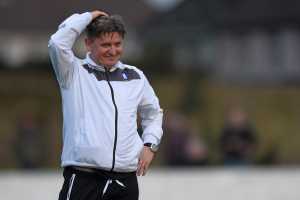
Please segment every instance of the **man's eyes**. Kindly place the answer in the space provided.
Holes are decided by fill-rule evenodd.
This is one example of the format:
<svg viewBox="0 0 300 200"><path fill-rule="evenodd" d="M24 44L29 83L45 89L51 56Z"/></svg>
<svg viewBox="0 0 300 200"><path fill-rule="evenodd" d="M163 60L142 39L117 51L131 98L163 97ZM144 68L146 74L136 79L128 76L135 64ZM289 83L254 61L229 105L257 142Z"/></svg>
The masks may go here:
<svg viewBox="0 0 300 200"><path fill-rule="evenodd" d="M110 44L102 44L101 46L106 48L110 47Z"/></svg>
<svg viewBox="0 0 300 200"><path fill-rule="evenodd" d="M120 43L110 44L101 44L100 46L104 48L109 48L113 46L118 47L120 47L122 45L121 41Z"/></svg>

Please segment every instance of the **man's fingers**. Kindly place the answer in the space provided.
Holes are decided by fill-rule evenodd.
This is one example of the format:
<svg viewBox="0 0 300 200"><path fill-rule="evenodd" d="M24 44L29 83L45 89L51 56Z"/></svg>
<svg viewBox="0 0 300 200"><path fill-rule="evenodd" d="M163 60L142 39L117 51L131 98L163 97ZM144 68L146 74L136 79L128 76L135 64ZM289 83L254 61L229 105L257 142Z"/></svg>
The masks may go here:
<svg viewBox="0 0 300 200"><path fill-rule="evenodd" d="M147 162L143 161L140 161L138 167L137 171L137 175L140 176L142 175L143 177L145 175L148 168L148 166Z"/></svg>
<svg viewBox="0 0 300 200"><path fill-rule="evenodd" d="M99 16L110 16L108 14L102 11L96 10L91 12L92 16L93 20L94 19Z"/></svg>
<svg viewBox="0 0 300 200"><path fill-rule="evenodd" d="M139 166L136 173L138 177L139 175L140 177L140 166Z"/></svg>
<svg viewBox="0 0 300 200"><path fill-rule="evenodd" d="M137 173L138 176L140 176L142 171L142 163L141 160L138 164Z"/></svg>
<svg viewBox="0 0 300 200"><path fill-rule="evenodd" d="M148 168L149 164L146 162L145 161L144 167L143 176L146 175L147 170L148 172Z"/></svg>
<svg viewBox="0 0 300 200"><path fill-rule="evenodd" d="M100 11L99 12L99 16L109 16L106 12Z"/></svg>
<svg viewBox="0 0 300 200"><path fill-rule="evenodd" d="M144 147L144 148L140 156L137 170L137 175L140 176L142 175L143 176L145 175L152 160L154 155L148 147Z"/></svg>

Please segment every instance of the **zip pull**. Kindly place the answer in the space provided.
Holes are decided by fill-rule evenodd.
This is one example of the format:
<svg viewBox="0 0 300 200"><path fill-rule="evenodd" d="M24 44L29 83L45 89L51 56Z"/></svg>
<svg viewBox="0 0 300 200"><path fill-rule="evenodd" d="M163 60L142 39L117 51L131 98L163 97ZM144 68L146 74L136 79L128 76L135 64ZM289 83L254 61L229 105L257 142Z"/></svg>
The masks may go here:
<svg viewBox="0 0 300 200"><path fill-rule="evenodd" d="M115 182L119 185L124 188L126 188L125 183L124 185L121 181L117 180L108 179L106 182L106 183L102 192L102 198L104 196L108 189L109 185L113 183L114 182Z"/></svg>
<svg viewBox="0 0 300 200"><path fill-rule="evenodd" d="M108 179L106 182L105 186L102 193L102 197L103 197L107 190L109 185L112 183L112 179Z"/></svg>
<svg viewBox="0 0 300 200"><path fill-rule="evenodd" d="M115 180L116 183L125 188L126 187L121 181L117 180Z"/></svg>
<svg viewBox="0 0 300 200"><path fill-rule="evenodd" d="M72 178L71 176L69 183L69 187L67 195L67 200L69 200L71 195L72 189L76 175L77 174L72 174Z"/></svg>

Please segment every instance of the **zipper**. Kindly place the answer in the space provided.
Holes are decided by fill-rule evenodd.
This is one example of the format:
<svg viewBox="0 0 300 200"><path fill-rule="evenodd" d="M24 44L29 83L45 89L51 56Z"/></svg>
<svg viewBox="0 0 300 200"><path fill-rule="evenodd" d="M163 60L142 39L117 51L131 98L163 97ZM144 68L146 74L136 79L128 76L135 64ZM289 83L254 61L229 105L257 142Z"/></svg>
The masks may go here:
<svg viewBox="0 0 300 200"><path fill-rule="evenodd" d="M109 75L109 73L107 69L105 67L105 72L106 80L109 86L111 92L112 100L115 110L115 135L114 139L113 154L112 167L110 171L113 171L115 164L115 155L117 142L118 130L117 132L118 125L117 127L118 121L118 110L115 102L114 91L112 86L110 82Z"/></svg>

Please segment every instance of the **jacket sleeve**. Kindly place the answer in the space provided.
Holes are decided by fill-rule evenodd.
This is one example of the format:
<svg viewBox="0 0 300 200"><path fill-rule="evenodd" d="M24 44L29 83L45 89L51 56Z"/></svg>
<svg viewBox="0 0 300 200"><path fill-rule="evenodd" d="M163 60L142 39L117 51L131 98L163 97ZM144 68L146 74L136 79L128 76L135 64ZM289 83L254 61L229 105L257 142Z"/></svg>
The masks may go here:
<svg viewBox="0 0 300 200"><path fill-rule="evenodd" d="M160 108L159 101L153 89L145 76L143 76L144 80L144 86L142 99L138 107L139 117L140 115L141 120L141 124L143 131L142 138L144 143L152 143L157 145L160 143L162 135L163 135L162 125L163 115L163 110Z"/></svg>
<svg viewBox="0 0 300 200"><path fill-rule="evenodd" d="M68 18L63 22L59 26L57 32L52 35L49 41L48 45L50 58L56 75L59 83L62 88L68 88L73 78L75 64L76 58L72 50L72 48L76 40L86 27L92 20L92 15L88 12L81 14L74 14Z"/></svg>

